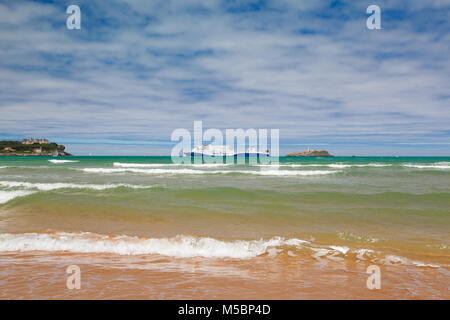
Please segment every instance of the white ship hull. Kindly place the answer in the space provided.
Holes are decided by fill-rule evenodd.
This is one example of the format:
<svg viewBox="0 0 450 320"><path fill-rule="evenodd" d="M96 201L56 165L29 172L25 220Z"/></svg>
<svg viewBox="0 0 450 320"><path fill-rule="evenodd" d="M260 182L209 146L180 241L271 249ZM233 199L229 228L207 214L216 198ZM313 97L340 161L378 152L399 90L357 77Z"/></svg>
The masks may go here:
<svg viewBox="0 0 450 320"><path fill-rule="evenodd" d="M268 157L271 155L267 149L265 152L258 151L254 148L250 148L243 152L238 153L234 152L233 148L226 146L219 146L204 145L200 146L196 146L189 152L184 153L185 156L204 157Z"/></svg>

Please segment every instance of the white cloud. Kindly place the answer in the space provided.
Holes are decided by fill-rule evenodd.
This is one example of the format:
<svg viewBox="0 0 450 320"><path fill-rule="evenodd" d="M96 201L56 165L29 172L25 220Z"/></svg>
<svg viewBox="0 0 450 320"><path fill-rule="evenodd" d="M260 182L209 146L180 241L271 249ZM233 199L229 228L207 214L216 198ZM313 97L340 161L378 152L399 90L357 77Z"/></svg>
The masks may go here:
<svg viewBox="0 0 450 320"><path fill-rule="evenodd" d="M204 120L205 126L222 128L235 127L281 128L281 139L340 142L356 140L370 142L401 142L406 140L435 141L448 141L450 64L448 60L448 22L420 28L414 23L423 22L419 10L429 9L426 14L441 14L449 7L436 0L408 6L406 1L395 6L390 2L383 2L382 10L406 10L412 21L402 17L383 20L383 30L370 31L365 28L365 6L351 2L337 8L327 8L328 1L270 1L266 9L257 11L235 9L245 1L236 1L232 11L223 2L198 0L194 1L129 1L115 5L111 2L82 1L82 31L65 30L65 8L54 5L22 2L0 6L0 133L12 135L45 135L65 137L100 138L169 139L171 130L180 127L191 128L193 120Z"/></svg>

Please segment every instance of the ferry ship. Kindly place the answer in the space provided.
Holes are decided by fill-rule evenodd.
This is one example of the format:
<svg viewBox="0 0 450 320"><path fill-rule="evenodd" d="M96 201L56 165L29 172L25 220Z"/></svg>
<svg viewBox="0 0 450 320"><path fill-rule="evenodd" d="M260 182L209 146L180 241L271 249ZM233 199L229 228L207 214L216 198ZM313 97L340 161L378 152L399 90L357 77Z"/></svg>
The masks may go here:
<svg viewBox="0 0 450 320"><path fill-rule="evenodd" d="M222 157L236 157L240 156L251 157L269 157L270 155L269 150L263 151L259 151L253 147L248 148L245 152L238 153L234 151L234 149L230 146L225 146L203 145L199 145L194 147L191 151L184 153L185 156Z"/></svg>

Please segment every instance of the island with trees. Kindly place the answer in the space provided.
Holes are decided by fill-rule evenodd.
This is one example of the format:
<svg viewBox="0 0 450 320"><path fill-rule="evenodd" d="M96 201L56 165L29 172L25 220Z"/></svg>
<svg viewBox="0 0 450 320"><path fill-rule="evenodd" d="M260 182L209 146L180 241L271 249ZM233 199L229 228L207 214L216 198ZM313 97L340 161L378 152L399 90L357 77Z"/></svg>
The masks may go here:
<svg viewBox="0 0 450 320"><path fill-rule="evenodd" d="M0 156L73 156L65 151L65 146L52 142L50 142L46 139L36 139L31 138L20 141L0 141Z"/></svg>
<svg viewBox="0 0 450 320"><path fill-rule="evenodd" d="M324 150L318 151L320 150L312 150L308 148L306 151L296 152L286 154L286 156L291 157L333 157L333 155L329 154L329 152Z"/></svg>

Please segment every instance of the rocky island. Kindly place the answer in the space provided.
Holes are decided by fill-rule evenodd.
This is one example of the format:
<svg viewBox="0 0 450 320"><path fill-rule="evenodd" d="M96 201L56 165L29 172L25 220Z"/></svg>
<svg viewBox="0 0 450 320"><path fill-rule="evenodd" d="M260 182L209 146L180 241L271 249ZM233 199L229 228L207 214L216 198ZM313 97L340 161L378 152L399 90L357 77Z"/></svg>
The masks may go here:
<svg viewBox="0 0 450 320"><path fill-rule="evenodd" d="M286 156L291 157L333 157L333 155L329 154L328 151L322 150L323 151L315 150L310 150L308 147L308 150L300 152L295 152L287 154L286 155Z"/></svg>
<svg viewBox="0 0 450 320"><path fill-rule="evenodd" d="M19 141L0 141L0 156L66 156L73 156L69 153L65 152L65 146L50 142L46 139L36 139L30 138Z"/></svg>

